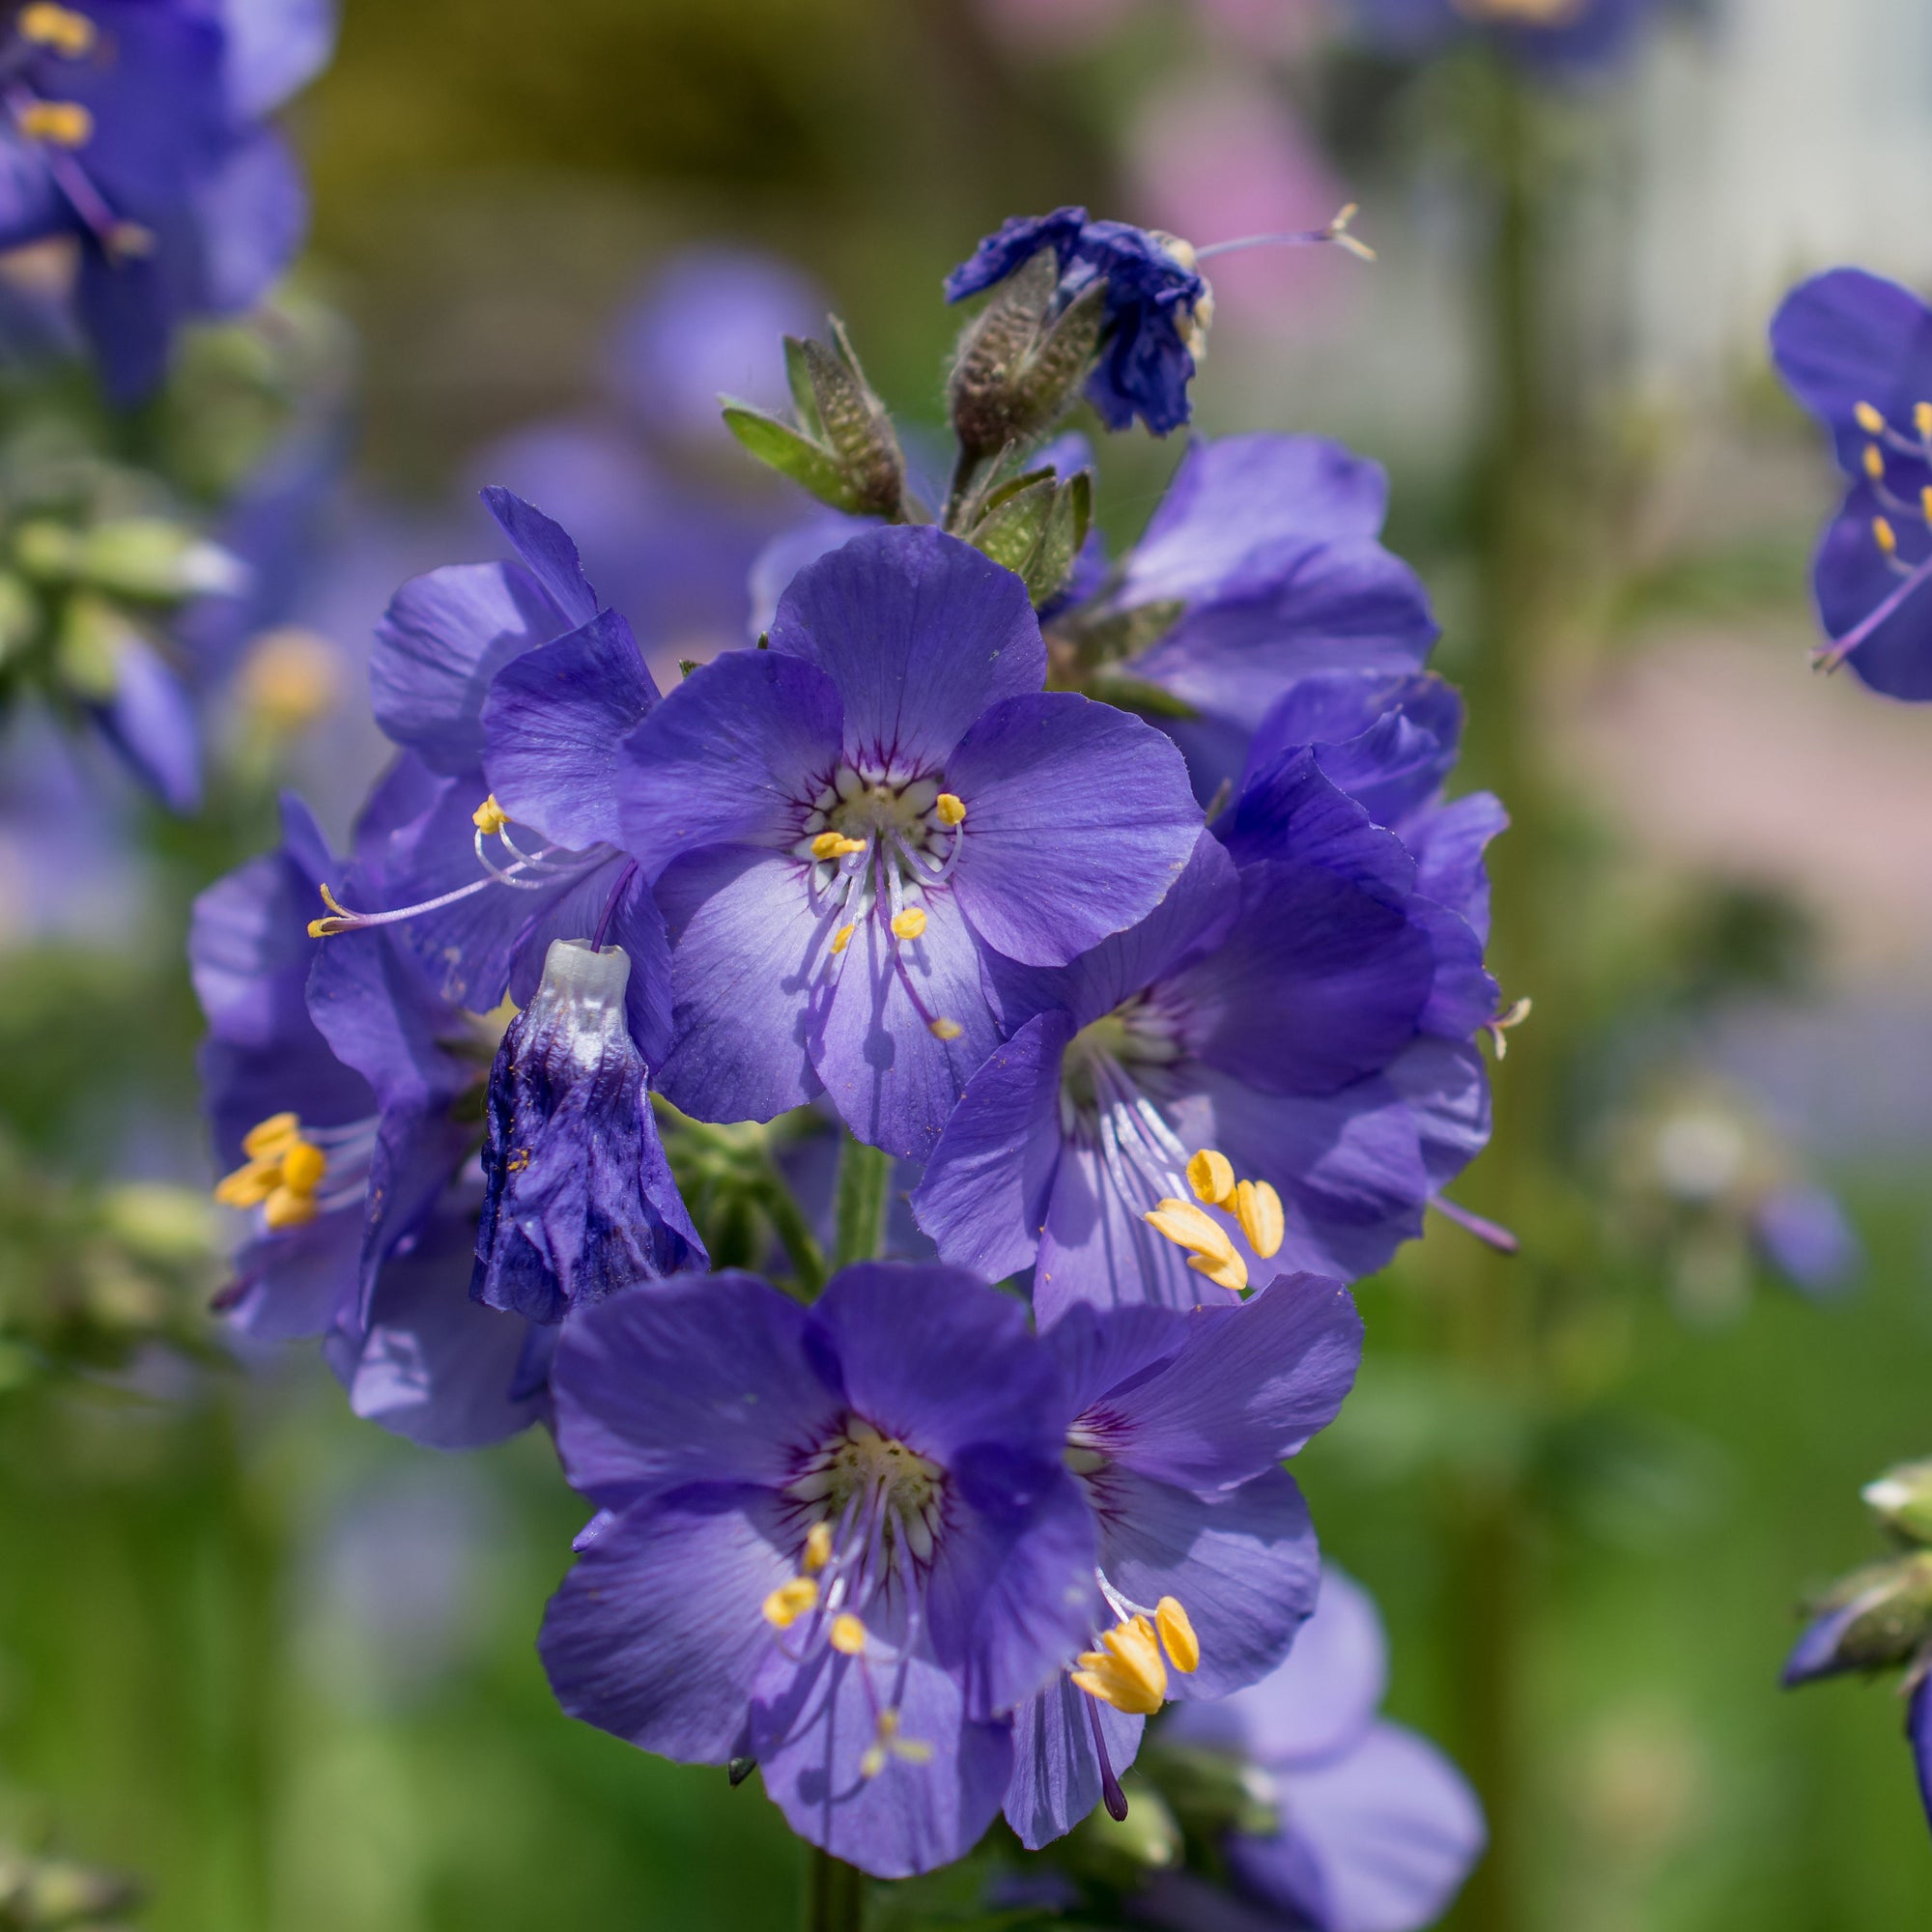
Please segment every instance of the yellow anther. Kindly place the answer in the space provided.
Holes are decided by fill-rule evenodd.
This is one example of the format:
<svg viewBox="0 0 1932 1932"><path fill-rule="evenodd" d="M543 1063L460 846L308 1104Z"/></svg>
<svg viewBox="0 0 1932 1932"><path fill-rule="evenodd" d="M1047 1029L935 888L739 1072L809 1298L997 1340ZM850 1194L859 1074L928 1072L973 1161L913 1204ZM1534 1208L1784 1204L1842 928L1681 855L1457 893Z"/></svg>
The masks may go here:
<svg viewBox="0 0 1932 1932"><path fill-rule="evenodd" d="M1865 445L1862 459L1864 470L1868 477L1875 481L1883 480L1885 473L1885 465L1883 452L1876 442Z"/></svg>
<svg viewBox="0 0 1932 1932"><path fill-rule="evenodd" d="M22 103L14 111L15 125L24 136L55 147L74 149L84 146L94 133L94 117L85 106L76 102L35 100Z"/></svg>
<svg viewBox="0 0 1932 1932"><path fill-rule="evenodd" d="M1867 434L1874 437L1882 434L1886 426L1883 414L1869 402L1861 401L1855 406L1855 418L1860 428Z"/></svg>
<svg viewBox="0 0 1932 1932"><path fill-rule="evenodd" d="M322 1149L310 1142L297 1139L281 1157L281 1178L284 1185L298 1193L312 1193L326 1176L328 1164L327 1155Z"/></svg>
<svg viewBox="0 0 1932 1932"><path fill-rule="evenodd" d="M1249 1245L1260 1259L1269 1259L1279 1252L1285 1234L1285 1218L1282 1203L1276 1190L1267 1182L1242 1179L1236 1187L1234 1209Z"/></svg>
<svg viewBox="0 0 1932 1932"><path fill-rule="evenodd" d="M771 1592L763 1602L762 1612L766 1620L780 1631L789 1629L798 1619L816 1605L820 1588L814 1579L798 1576Z"/></svg>
<svg viewBox="0 0 1932 1932"><path fill-rule="evenodd" d="M1197 1199L1204 1204L1220 1205L1227 1203L1235 1191L1236 1179L1232 1165L1226 1157L1216 1151L1204 1149L1196 1152L1187 1163L1187 1180Z"/></svg>
<svg viewBox="0 0 1932 1932"><path fill-rule="evenodd" d="M280 1184L279 1161L271 1159L259 1159L251 1161L222 1178L213 1190L213 1198L221 1205L241 1210L262 1205Z"/></svg>
<svg viewBox="0 0 1932 1932"><path fill-rule="evenodd" d="M326 883L319 886L320 896L334 916L313 920L307 924L308 937L319 939L356 929L361 922L356 916L341 906Z"/></svg>
<svg viewBox="0 0 1932 1932"><path fill-rule="evenodd" d="M848 923L838 930L831 943L831 952L835 955L844 952L853 936L857 926Z"/></svg>
<svg viewBox="0 0 1932 1932"><path fill-rule="evenodd" d="M959 1023L952 1019L942 1016L933 1019L929 1024L929 1032L937 1038L943 1041L951 1041L961 1037L963 1029Z"/></svg>
<svg viewBox="0 0 1932 1932"><path fill-rule="evenodd" d="M1331 220L1326 229L1326 238L1362 261L1372 263L1377 260L1377 251L1350 232L1350 224L1359 211L1358 204L1352 202L1344 206Z"/></svg>
<svg viewBox="0 0 1932 1932"><path fill-rule="evenodd" d="M863 1779L869 1780L878 1776L884 1771L887 1760L886 1747L876 1743L867 1747L861 1756L859 1770Z"/></svg>
<svg viewBox="0 0 1932 1932"><path fill-rule="evenodd" d="M486 838L501 833L512 820L492 792L472 813L472 822Z"/></svg>
<svg viewBox="0 0 1932 1932"><path fill-rule="evenodd" d="M948 792L942 792L935 801L935 811L942 823L949 827L956 827L963 822L967 814L966 804L957 795Z"/></svg>
<svg viewBox="0 0 1932 1932"><path fill-rule="evenodd" d="M891 1757L919 1766L929 1763L933 1756L933 1747L927 1741L900 1737L901 1715L896 1708L889 1707L880 1712L875 1721L875 1740L862 1755L859 1768L862 1777L868 1779L878 1776Z"/></svg>
<svg viewBox="0 0 1932 1932"><path fill-rule="evenodd" d="M1196 1205L1169 1197L1141 1217L1169 1239L1191 1251L1187 1265L1221 1286L1239 1293L1248 1286L1247 1270L1224 1229Z"/></svg>
<svg viewBox="0 0 1932 1932"><path fill-rule="evenodd" d="M821 1520L812 1524L808 1534L801 1565L808 1574L815 1574L825 1569L831 1559L833 1544L832 1532L829 1524Z"/></svg>
<svg viewBox="0 0 1932 1932"><path fill-rule="evenodd" d="M1083 1690L1115 1708L1133 1715L1151 1715L1159 1710L1166 1697L1167 1673L1154 1630L1146 1617L1138 1615L1101 1634L1099 1650L1081 1654L1070 1680Z"/></svg>
<svg viewBox="0 0 1932 1932"><path fill-rule="evenodd" d="M1932 440L1932 402L1920 401L1915 405L1914 415L1915 427L1921 440Z"/></svg>
<svg viewBox="0 0 1932 1932"><path fill-rule="evenodd" d="M1878 548L1888 556L1894 554L1897 548L1896 534L1889 521L1883 517L1875 517L1872 522L1872 533Z"/></svg>
<svg viewBox="0 0 1932 1932"><path fill-rule="evenodd" d="M813 859L820 861L832 861L847 855L863 852L866 848L866 841L848 837L835 831L827 831L817 835L810 843Z"/></svg>
<svg viewBox="0 0 1932 1932"><path fill-rule="evenodd" d="M891 929L896 937L905 941L916 941L923 935L926 927L927 920L924 911L916 907L908 907L895 914L891 921Z"/></svg>
<svg viewBox="0 0 1932 1932"><path fill-rule="evenodd" d="M1191 1674L1198 1669L1201 1658L1199 1639L1184 1607L1173 1596L1163 1596L1155 1606L1155 1624L1169 1662L1182 1674Z"/></svg>
<svg viewBox="0 0 1932 1932"><path fill-rule="evenodd" d="M305 1224L317 1217L318 1206L312 1192L298 1190L285 1184L274 1187L263 1204L264 1218L269 1228L277 1231Z"/></svg>
<svg viewBox="0 0 1932 1932"><path fill-rule="evenodd" d="M1932 525L1932 484L1921 488L1920 504L1920 514L1928 523Z"/></svg>
<svg viewBox="0 0 1932 1932"><path fill-rule="evenodd" d="M267 1118L244 1135L242 1145L244 1152L254 1158L280 1157L281 1153L299 1137L299 1121L297 1113L285 1111Z"/></svg>
<svg viewBox="0 0 1932 1932"><path fill-rule="evenodd" d="M70 57L80 57L91 50L97 38L94 24L88 17L66 7L43 0L35 0L21 11L16 25L21 38L32 43L48 47Z"/></svg>
<svg viewBox="0 0 1932 1932"><path fill-rule="evenodd" d="M829 1634L829 1641L834 1649L846 1656L858 1656L866 1649L868 1634L863 1621L855 1614L846 1611L834 1618Z"/></svg>

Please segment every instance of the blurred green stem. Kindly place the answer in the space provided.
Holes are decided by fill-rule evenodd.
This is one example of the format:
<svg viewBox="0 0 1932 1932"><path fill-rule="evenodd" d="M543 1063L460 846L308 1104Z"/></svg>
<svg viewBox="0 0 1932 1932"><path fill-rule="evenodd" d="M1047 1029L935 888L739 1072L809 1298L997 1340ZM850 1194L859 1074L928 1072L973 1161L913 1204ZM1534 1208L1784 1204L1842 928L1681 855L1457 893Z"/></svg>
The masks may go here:
<svg viewBox="0 0 1932 1932"><path fill-rule="evenodd" d="M807 1932L860 1932L864 1922L865 1874L815 1846L808 1846Z"/></svg>
<svg viewBox="0 0 1932 1932"><path fill-rule="evenodd" d="M814 1300L824 1284L826 1270L823 1251L809 1220L782 1177L774 1166L767 1183L757 1195L757 1204L769 1221L791 1264L797 1297L807 1302Z"/></svg>
<svg viewBox="0 0 1932 1932"><path fill-rule="evenodd" d="M1485 145L1492 177L1492 225L1477 328L1489 355L1488 439L1477 482L1479 595L1475 652L1467 677L1473 765L1508 807L1512 826L1493 853L1495 920L1490 955L1508 1001L1525 992L1537 1000L1537 1017L1496 1079L1493 1140L1472 1176L1483 1208L1525 1238L1521 1260L1485 1250L1472 1256L1450 1317L1449 1351L1474 1383L1507 1403L1532 1388L1538 1279L1549 1263L1535 1235L1552 1131L1552 1048L1564 1003L1550 980L1547 939L1561 885L1540 720L1541 659L1550 639L1555 565L1551 503L1556 495L1545 254L1547 211L1535 96L1510 65L1498 60L1491 72ZM1516 1932L1527 1922L1520 1871L1527 1793L1523 1694L1528 1630L1528 1495L1520 1469L1464 1476L1452 1499L1449 1630L1461 1754L1489 1812L1491 1849L1466 1889L1457 1922L1488 1932Z"/></svg>
<svg viewBox="0 0 1932 1932"><path fill-rule="evenodd" d="M846 1131L838 1173L836 1204L835 1269L855 1262L876 1258L882 1248L893 1170L892 1155L859 1142Z"/></svg>

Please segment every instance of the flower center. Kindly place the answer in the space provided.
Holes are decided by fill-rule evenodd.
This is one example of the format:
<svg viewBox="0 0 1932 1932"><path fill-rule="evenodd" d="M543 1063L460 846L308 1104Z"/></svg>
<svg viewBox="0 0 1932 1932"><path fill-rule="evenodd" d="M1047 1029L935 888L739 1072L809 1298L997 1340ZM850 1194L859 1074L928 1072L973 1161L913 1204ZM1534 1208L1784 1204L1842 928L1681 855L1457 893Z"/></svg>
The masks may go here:
<svg viewBox="0 0 1932 1932"><path fill-rule="evenodd" d="M1091 1121L1121 1098L1120 1088L1133 1088L1133 1075L1140 1069L1169 1065L1180 1058L1182 1050L1171 1019L1144 995L1139 995L1080 1029L1066 1047L1062 1073L1063 1117L1077 1116Z"/></svg>
<svg viewBox="0 0 1932 1932"><path fill-rule="evenodd" d="M220 1205L244 1209L259 1207L270 1232L299 1227L326 1213L362 1200L377 1129L374 1118L335 1128L304 1128L297 1113L285 1112L267 1118L244 1136L242 1147L248 1159L217 1183L213 1196Z"/></svg>
<svg viewBox="0 0 1932 1932"><path fill-rule="evenodd" d="M787 1492L797 1500L819 1505L822 1520L836 1521L849 1515L859 1526L876 1519L888 1564L896 1546L923 1562L930 1557L939 1527L944 1479L939 1466L895 1438L887 1436L863 1418L852 1417L841 1432L806 1462Z"/></svg>

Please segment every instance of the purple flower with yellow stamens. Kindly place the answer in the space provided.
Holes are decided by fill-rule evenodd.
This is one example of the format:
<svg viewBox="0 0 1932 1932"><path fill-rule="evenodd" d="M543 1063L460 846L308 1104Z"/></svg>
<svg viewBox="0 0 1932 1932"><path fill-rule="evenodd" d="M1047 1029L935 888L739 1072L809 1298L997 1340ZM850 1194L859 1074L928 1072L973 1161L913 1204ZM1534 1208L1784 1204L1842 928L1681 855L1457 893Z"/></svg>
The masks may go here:
<svg viewBox="0 0 1932 1932"><path fill-rule="evenodd" d="M650 871L673 937L673 1041L659 1079L674 1103L702 1120L768 1119L826 1092L859 1138L909 1158L930 1153L960 1089L1000 1038L988 974L1005 966L1059 967L1147 916L1180 874L1201 825L1179 756L1151 726L1073 694L1044 692L1045 649L1022 582L958 540L921 526L869 531L799 572L781 601L765 650L732 652L695 671L629 737L619 779L625 842Z"/></svg>
<svg viewBox="0 0 1932 1932"><path fill-rule="evenodd" d="M1792 394L1830 430L1838 464L1852 482L1813 558L1813 588L1819 615L1830 641L1818 659L1828 669L1845 662L1873 691L1914 701L1932 699L1932 601L1922 594L1932 575L1932 309L1909 289L1861 270L1842 268L1804 282L1787 297L1770 327L1773 360Z"/></svg>
<svg viewBox="0 0 1932 1932"><path fill-rule="evenodd" d="M1103 1800L1117 1818L1125 1812L1117 1774L1133 1760L1144 1720L1171 1696L1212 1699L1259 1680L1279 1662L1314 1602L1319 1568L1314 1532L1296 1484L1279 1465L1333 1418L1355 1377L1362 1327L1349 1293L1336 1282L1299 1274L1278 1277L1240 1307L1073 1309L1045 1334L1076 1407L1065 1453L1096 1520L1098 1553L1089 1608L1098 1642L1015 1717L1015 1769L1004 1809L1029 1849L1063 1834Z"/></svg>
<svg viewBox="0 0 1932 1932"><path fill-rule="evenodd" d="M1316 1606L1284 1662L1263 1681L1218 1702L1194 1701L1176 1709L1160 1729L1159 1743L1226 1754L1241 1763L1244 1792L1257 1809L1277 1814L1273 1832L1236 1829L1221 1843L1234 1897L1210 1891L1200 1880L1178 1875L1158 1877L1141 1902L1144 1919L1195 1932L1278 1926L1287 1932L1415 1932L1437 1922L1484 1849L1486 1833L1480 1804L1459 1771L1426 1740L1378 1715L1386 1681L1386 1645L1373 1602L1350 1579L1330 1567L1322 1572Z"/></svg>
<svg viewBox="0 0 1932 1932"><path fill-rule="evenodd" d="M566 532L518 497L493 488L483 497L517 554L516 561L443 567L403 586L380 625L370 671L378 723L410 753L411 781L391 781L381 826L384 905L338 903L315 926L325 936L387 924L413 951L445 999L474 1011L494 1009L506 995L522 1007L534 998L553 940L617 944L632 962L625 999L632 1035L648 1065L663 1058L668 1032L668 961L662 921L638 867L621 848L612 785L617 744L659 699L624 617L599 603Z"/></svg>
<svg viewBox="0 0 1932 1932"><path fill-rule="evenodd" d="M1012 1300L948 1267L867 1264L842 1270L810 1311L745 1274L677 1280L575 1312L565 1325L552 1376L558 1444L571 1483L599 1508L546 1618L540 1652L563 1709L647 1749L688 1763L753 1757L793 1830L836 1856L882 1877L927 1870L965 1853L997 1814L1012 1765L1009 1712L1051 1679L1086 1638L1095 1550L1092 1515L1061 1459L1071 1411L1053 1360Z"/></svg>
<svg viewBox="0 0 1932 1932"><path fill-rule="evenodd" d="M287 148L263 121L327 61L333 36L332 9L308 0L210 6L203 0L31 0L8 9L0 33L0 249L69 236L79 248L73 303L113 402L140 402L164 377L175 327L188 317L234 314L251 305L293 257L306 222L305 195Z"/></svg>
<svg viewBox="0 0 1932 1932"><path fill-rule="evenodd" d="M355 934L326 949L304 935L303 920L321 879L340 872L304 808L286 801L284 847L214 884L197 900L189 946L196 989L211 1025L200 1065L218 1154L231 1166L216 1198L253 1217L222 1302L238 1326L264 1340L321 1335L357 1411L420 1439L450 1448L497 1438L533 1419L542 1377L526 1374L528 1327L473 1304L468 1293L479 1191L471 1179L478 1133L463 1105L481 1087L490 1049L481 1023L443 1003L388 932ZM351 867L350 880L372 886L367 870Z"/></svg>
<svg viewBox="0 0 1932 1932"><path fill-rule="evenodd" d="M1074 1304L1152 1301L1180 1308L1239 1293L1264 1263L1352 1280L1383 1264L1400 1241L1420 1233L1424 1206L1487 1138L1487 1086L1470 1035L1494 1013L1494 993L1469 924L1421 892L1417 860L1321 772L1315 748L1289 748L1259 771L1198 846L1179 883L1149 919L1063 970L1000 976L1009 1037L967 1086L913 1198L914 1211L944 1258L997 1278L1033 1265L1035 1308L1044 1325Z"/></svg>

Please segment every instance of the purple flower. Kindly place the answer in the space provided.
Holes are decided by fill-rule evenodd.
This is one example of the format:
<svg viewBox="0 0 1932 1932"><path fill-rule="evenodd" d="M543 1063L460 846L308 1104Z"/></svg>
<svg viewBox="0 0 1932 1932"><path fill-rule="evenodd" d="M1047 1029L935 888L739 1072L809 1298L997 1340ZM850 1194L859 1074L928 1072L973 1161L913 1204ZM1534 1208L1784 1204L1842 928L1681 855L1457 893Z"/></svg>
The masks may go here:
<svg viewBox="0 0 1932 1932"><path fill-rule="evenodd" d="M251 305L293 256L306 222L305 195L286 147L262 120L325 64L332 40L332 9L310 0L87 0L84 6L31 4L13 8L0 43L5 125L0 143L0 248L67 235L78 244L75 310L115 404L142 401L165 374L174 328L191 316L233 314Z"/></svg>
<svg viewBox="0 0 1932 1932"><path fill-rule="evenodd" d="M907 1158L928 1154L963 1084L999 1041L986 973L1000 962L1059 967L1150 913L1183 868L1200 821L1173 746L1139 721L1072 694L1043 692L1046 653L1021 581L966 545L924 526L865 533L798 573L781 601L766 650L731 652L692 673L631 735L622 753L623 838L650 870L673 936L673 1039L659 1081L675 1104L702 1120L767 1120L826 1091L856 1135Z"/></svg>
<svg viewBox="0 0 1932 1932"><path fill-rule="evenodd" d="M1105 284L1104 332L1099 361L1087 383L1086 395L1111 430L1125 430L1138 414L1152 434L1165 435L1188 421L1190 411L1187 391L1212 313L1208 282L1194 268L1193 249L1177 238L1114 220L1090 221L1085 209L1068 205L1043 217L1011 217L946 278L948 301L958 301L1003 282L1044 247L1056 250L1061 277L1056 301L1063 311L1098 280Z"/></svg>
<svg viewBox="0 0 1932 1932"><path fill-rule="evenodd" d="M483 1012L507 996L523 1007L534 997L552 940L612 941L632 961L626 1003L632 1036L648 1065L661 1060L668 1034L668 955L662 923L643 879L621 849L612 784L620 740L657 703L657 692L623 616L599 604L566 533L510 492L490 490L484 497L519 555L516 562L443 567L403 586L379 628L370 672L377 721L409 753L413 781L387 785L380 825L386 907L355 907L325 929L346 932L376 923L394 924L451 1004Z"/></svg>
<svg viewBox="0 0 1932 1932"><path fill-rule="evenodd" d="M1060 1458L1071 1411L1052 1360L1013 1300L946 1267L868 1264L842 1270L810 1311L745 1274L674 1281L580 1310L566 1322L553 1374L558 1444L570 1480L600 1511L578 1542L579 1561L551 1605L539 1648L563 1709L668 1758L712 1764L751 1755L794 1831L847 1861L888 1878L928 1869L964 1854L998 1812L1011 1768L1010 1711L1043 1685L1083 1641L1095 1548L1090 1513Z"/></svg>
<svg viewBox="0 0 1932 1932"><path fill-rule="evenodd" d="M268 1340L321 1334L357 1411L440 1447L489 1440L522 1427L536 1413L523 1367L527 1327L474 1305L466 1293L475 1236L475 1188L465 1177L478 1134L458 1116L481 1083L488 1050L477 1023L439 999L410 956L382 929L318 945L303 929L319 883L344 874L299 802L286 801L284 847L214 884L197 899L189 948L196 990L211 1026L200 1065L218 1155L231 1170L217 1197L250 1213L252 1225L222 1300L239 1328Z"/></svg>
<svg viewBox="0 0 1932 1932"><path fill-rule="evenodd" d="M1341 669L1395 676L1421 670L1438 633L1427 595L1413 572L1379 544L1388 490L1380 468L1322 439L1259 434L1193 442L1141 538L1084 617L1155 624L1158 639L1120 668L1129 678L1157 687L1188 708L1190 718L1161 721L1186 754L1201 798L1240 774L1250 737L1271 706L1299 679Z"/></svg>
<svg viewBox="0 0 1932 1932"><path fill-rule="evenodd" d="M1862 1248L1837 1199L1828 1189L1802 1181L1773 1187L1758 1198L1751 1210L1751 1231L1762 1257L1796 1289L1817 1299L1833 1299L1851 1286L1862 1264Z"/></svg>
<svg viewBox="0 0 1932 1932"><path fill-rule="evenodd" d="M1210 1699L1256 1682L1278 1664L1313 1604L1319 1569L1313 1529L1296 1485L1279 1464L1332 1419L1355 1376L1362 1325L1346 1289L1306 1275L1281 1277L1237 1308L1072 1310L1045 1335L1076 1407L1065 1451L1096 1520L1099 1557L1090 1605L1094 1649L1016 1715L1014 1774L1004 1804L1009 1822L1031 1850L1067 1832L1104 1798L1116 1817L1125 1814L1117 1774L1134 1759L1144 1720L1170 1695Z"/></svg>
<svg viewBox="0 0 1932 1932"><path fill-rule="evenodd" d="M1486 1834L1478 1801L1457 1770L1426 1740L1377 1716L1386 1681L1386 1646L1373 1603L1360 1588L1331 1568L1322 1573L1319 1601L1284 1663L1264 1681L1217 1703L1193 1702L1177 1709L1162 1727L1162 1742L1232 1753L1250 1765L1280 1813L1273 1834L1231 1833L1223 1848L1236 1894L1267 1915L1260 1920L1226 1910L1218 1918L1204 1887L1157 1881L1148 1917L1198 1932L1219 1925L1277 1924L1300 1932L1420 1932L1445 1911L1484 1847Z"/></svg>
<svg viewBox="0 0 1932 1932"><path fill-rule="evenodd" d="M707 1265L707 1257L676 1189L652 1119L645 1065L626 1024L625 1000L631 962L621 949L553 940L537 994L506 1029L491 1077L483 1162L486 1191L477 1236L474 1293L480 1301L546 1324L559 1321L566 1309L648 1279Z"/></svg>
<svg viewBox="0 0 1932 1932"><path fill-rule="evenodd" d="M1437 877L1321 770L1326 755L1348 781L1383 804L1429 793L1409 755L1411 731L1383 733L1384 765L1362 757L1360 744L1283 746L1262 764L1198 848L1179 883L1149 919L1061 971L1000 976L1009 1037L970 1082L932 1156L913 1208L944 1258L996 1278L1034 1265L1034 1303L1043 1325L1073 1304L1151 1301L1181 1307L1238 1293L1261 1263L1352 1280L1384 1264L1400 1241L1420 1233L1423 1208L1483 1145L1488 1132L1487 1078L1470 1036L1492 1017L1496 996L1466 916L1480 896L1450 865Z"/></svg>
<svg viewBox="0 0 1932 1932"><path fill-rule="evenodd" d="M1390 53L1406 58L1426 57L1455 40L1481 34L1525 64L1551 72L1579 76L1615 66L1629 56L1642 23L1656 9L1656 0L1355 0L1356 14L1369 36Z"/></svg>
<svg viewBox="0 0 1932 1932"><path fill-rule="evenodd" d="M1843 268L1804 282L1785 298L1771 326L1771 351L1779 374L1798 400L1828 428L1850 487L1814 557L1813 588L1820 618L1831 641L1821 660L1831 668L1847 661L1865 685L1889 696L1921 701L1932 697L1932 604L1919 594L1932 577L1932 534L1926 526L1932 482L1932 312L1912 291L1860 270Z"/></svg>

